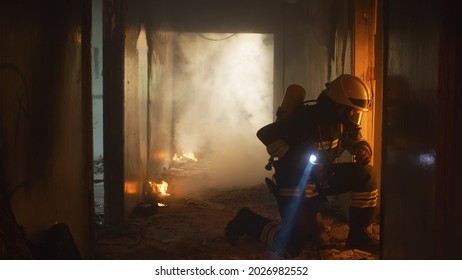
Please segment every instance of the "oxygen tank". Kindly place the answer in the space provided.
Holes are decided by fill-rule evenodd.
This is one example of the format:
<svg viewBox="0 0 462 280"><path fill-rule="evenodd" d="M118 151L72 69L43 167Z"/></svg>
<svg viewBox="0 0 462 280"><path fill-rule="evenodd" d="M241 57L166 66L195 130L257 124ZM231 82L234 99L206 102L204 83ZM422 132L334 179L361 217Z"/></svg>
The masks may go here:
<svg viewBox="0 0 462 280"><path fill-rule="evenodd" d="M305 90L302 86L295 84L291 84L286 90L280 105L278 108L276 115L276 121L280 120L285 119L291 115L299 105L303 104L306 94Z"/></svg>
<svg viewBox="0 0 462 280"><path fill-rule="evenodd" d="M285 119L289 117L294 113L295 109L301 105L303 105L306 93L303 87L294 83L287 87L287 88L280 105L276 113L276 122ZM257 137L266 145L268 145L268 139L273 138L269 135L271 135L274 128L274 123L266 126L260 129L257 133ZM266 170L271 170L273 165L274 160L273 157L269 157L268 163L265 167Z"/></svg>

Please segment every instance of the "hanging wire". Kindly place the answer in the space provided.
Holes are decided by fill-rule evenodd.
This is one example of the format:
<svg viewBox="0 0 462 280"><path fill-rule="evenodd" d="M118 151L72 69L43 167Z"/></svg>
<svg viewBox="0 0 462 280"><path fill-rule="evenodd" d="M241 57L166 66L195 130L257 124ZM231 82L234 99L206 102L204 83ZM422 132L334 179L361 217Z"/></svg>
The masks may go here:
<svg viewBox="0 0 462 280"><path fill-rule="evenodd" d="M238 34L239 33L234 33L225 37L217 39L208 37L204 35L202 34L204 33L198 33L196 34L204 39L212 41L223 41L228 39Z"/></svg>
<svg viewBox="0 0 462 280"><path fill-rule="evenodd" d="M29 115L25 107L24 106L23 99L24 95L26 99L26 104L28 108L29 106L29 95L28 86L24 75L21 71L16 65L12 64L0 64L0 70L10 70L18 74L20 77L24 87L25 92L26 93L20 96L16 93L16 95L21 110L29 121Z"/></svg>
<svg viewBox="0 0 462 280"><path fill-rule="evenodd" d="M25 98L26 107L30 109L30 102L29 91L26 79L22 72L17 66L13 64L1 63L0 66L0 70L8 70L12 71L16 73L20 76L24 89L25 93L20 96L16 91L16 95L20 110L18 112L16 121L15 138L15 143L18 143L19 123L21 111L26 118L30 130L30 126L31 128L29 113L25 107L23 99ZM8 198L18 189L26 185L26 182L30 179L26 179L26 180L20 183L11 189L8 193Z"/></svg>

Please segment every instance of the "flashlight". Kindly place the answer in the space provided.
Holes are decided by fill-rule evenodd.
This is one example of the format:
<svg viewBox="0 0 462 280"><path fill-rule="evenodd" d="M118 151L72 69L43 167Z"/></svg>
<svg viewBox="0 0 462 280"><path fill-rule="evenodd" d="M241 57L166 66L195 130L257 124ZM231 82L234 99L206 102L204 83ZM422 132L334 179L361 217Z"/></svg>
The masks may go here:
<svg viewBox="0 0 462 280"><path fill-rule="evenodd" d="M309 159L310 163L314 165L315 163L316 165L316 162L317 158L315 154L311 154L309 157Z"/></svg>

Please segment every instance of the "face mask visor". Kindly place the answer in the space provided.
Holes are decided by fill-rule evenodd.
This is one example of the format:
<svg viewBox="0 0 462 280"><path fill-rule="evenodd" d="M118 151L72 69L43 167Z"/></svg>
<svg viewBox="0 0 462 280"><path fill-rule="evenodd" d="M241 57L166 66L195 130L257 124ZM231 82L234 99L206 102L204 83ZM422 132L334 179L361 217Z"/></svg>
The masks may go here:
<svg viewBox="0 0 462 280"><path fill-rule="evenodd" d="M362 125L361 124L363 113L363 111L357 110L356 109L351 113L350 120L358 126Z"/></svg>

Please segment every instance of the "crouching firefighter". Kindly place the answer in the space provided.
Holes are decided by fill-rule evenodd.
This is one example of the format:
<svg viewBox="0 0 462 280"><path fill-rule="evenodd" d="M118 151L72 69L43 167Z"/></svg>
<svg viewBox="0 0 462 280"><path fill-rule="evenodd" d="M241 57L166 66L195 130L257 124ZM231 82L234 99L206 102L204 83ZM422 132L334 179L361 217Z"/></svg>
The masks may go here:
<svg viewBox="0 0 462 280"><path fill-rule="evenodd" d="M266 178L267 184L277 199L281 222L276 222L255 213L248 208L241 208L236 215L225 227L225 236L232 245L243 235L262 241L270 249L284 258L294 258L300 254L309 240L316 236L318 227L315 218L326 196L343 193L351 192L352 199L349 211L349 230L346 247L372 251L378 250L378 241L373 238L367 228L372 222L374 211L377 204L378 193L371 164L372 150L367 141L362 138L360 125L362 113L368 111L370 101L368 87L356 76L344 74L329 83L314 102L304 102L305 91L300 85L290 85L287 89L281 105L278 109L276 121L260 129L256 135L266 147L271 159L265 169L274 170L273 178ZM353 155L354 161L341 163L335 161L345 149Z"/></svg>

